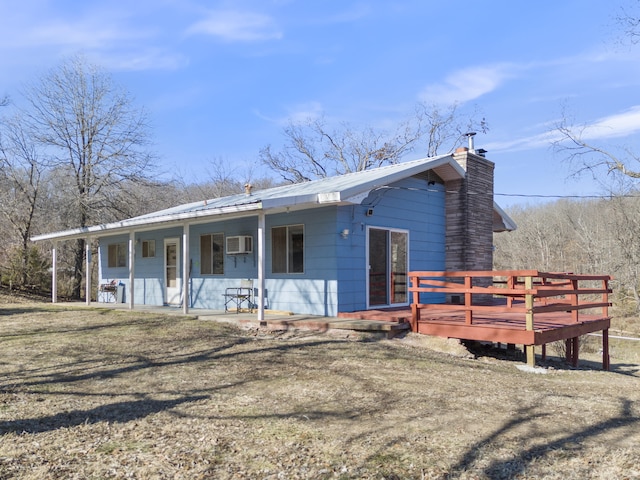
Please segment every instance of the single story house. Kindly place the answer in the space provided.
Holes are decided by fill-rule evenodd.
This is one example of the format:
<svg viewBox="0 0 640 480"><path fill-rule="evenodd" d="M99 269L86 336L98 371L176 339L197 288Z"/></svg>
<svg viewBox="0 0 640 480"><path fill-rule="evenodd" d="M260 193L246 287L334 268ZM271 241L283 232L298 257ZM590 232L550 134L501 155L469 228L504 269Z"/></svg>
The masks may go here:
<svg viewBox="0 0 640 480"><path fill-rule="evenodd" d="M251 287L248 291L262 321L266 308L315 315L334 316L338 313L410 304L406 272L430 270L492 270L492 232L516 229L513 221L495 204L493 196L493 163L472 148L460 148L453 154L421 159L304 183L281 186L254 192L249 185L244 193L187 204L112 223L34 236L33 241L53 240L53 301L56 302L56 242L83 238L87 240L87 267L91 261L91 241L98 240L99 285L114 283L121 286L120 298L132 308L136 305L177 305L187 312L191 308L224 309L228 302L245 299L239 286ZM99 289L87 279L87 292Z"/></svg>

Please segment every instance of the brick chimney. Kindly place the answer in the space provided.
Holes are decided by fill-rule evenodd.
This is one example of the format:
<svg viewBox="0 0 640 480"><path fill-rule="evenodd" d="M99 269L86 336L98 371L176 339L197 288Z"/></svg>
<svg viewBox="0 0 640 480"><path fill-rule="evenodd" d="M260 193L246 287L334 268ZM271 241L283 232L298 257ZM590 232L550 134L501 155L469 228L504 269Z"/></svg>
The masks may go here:
<svg viewBox="0 0 640 480"><path fill-rule="evenodd" d="M493 264L493 231L494 163L486 159L483 154L477 154L470 137L470 148L462 147L456 150L453 157L465 171L466 175L464 179L448 182L446 186L446 255L445 266L447 271L460 270L492 270Z"/></svg>

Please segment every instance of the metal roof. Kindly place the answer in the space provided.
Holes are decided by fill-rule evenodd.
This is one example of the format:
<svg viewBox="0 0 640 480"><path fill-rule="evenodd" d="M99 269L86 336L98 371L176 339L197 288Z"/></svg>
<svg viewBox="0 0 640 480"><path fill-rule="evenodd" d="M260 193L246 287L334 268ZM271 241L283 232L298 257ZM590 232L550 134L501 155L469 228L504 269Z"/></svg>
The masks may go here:
<svg viewBox="0 0 640 480"><path fill-rule="evenodd" d="M257 214L260 210L273 212L290 208L308 208L321 205L359 203L372 190L431 169L445 181L465 177L465 171L454 159L452 155L443 155L435 157L427 158L301 183L281 186L254 192L238 194L181 205L116 222L88 227L79 228L33 236L30 240L37 241L56 239L69 239L97 235L107 232L112 234L156 228L161 224L167 226L208 221L213 217L238 217Z"/></svg>

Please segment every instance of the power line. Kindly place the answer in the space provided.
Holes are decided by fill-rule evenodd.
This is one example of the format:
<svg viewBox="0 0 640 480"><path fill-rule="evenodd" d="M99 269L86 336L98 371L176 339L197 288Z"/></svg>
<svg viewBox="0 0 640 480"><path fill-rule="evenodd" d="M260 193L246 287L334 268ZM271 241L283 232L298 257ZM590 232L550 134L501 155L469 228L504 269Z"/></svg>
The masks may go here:
<svg viewBox="0 0 640 480"><path fill-rule="evenodd" d="M502 193L494 193L495 196L517 197L534 198L566 198L589 199L601 199L617 197L629 197L633 198L640 197L640 194L602 194L598 195L594 194L586 195L558 195L536 194L524 194Z"/></svg>

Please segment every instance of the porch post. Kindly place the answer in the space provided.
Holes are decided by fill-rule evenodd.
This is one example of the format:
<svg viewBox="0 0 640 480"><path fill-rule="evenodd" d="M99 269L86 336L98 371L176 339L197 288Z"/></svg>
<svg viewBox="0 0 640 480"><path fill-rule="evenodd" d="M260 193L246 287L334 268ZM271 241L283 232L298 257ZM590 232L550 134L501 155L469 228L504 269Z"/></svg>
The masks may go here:
<svg viewBox="0 0 640 480"><path fill-rule="evenodd" d="M182 280L183 284L182 288L183 294L183 313L188 315L190 304L190 261L189 263L190 255L189 251L190 233L190 225L185 222L183 229L183 271Z"/></svg>
<svg viewBox="0 0 640 480"><path fill-rule="evenodd" d="M91 241L91 237L85 239L85 287L86 305L90 307L91 301Z"/></svg>
<svg viewBox="0 0 640 480"><path fill-rule="evenodd" d="M57 241L53 243L52 254L52 289L51 293L52 297L52 303L57 303L57 255L58 243Z"/></svg>
<svg viewBox="0 0 640 480"><path fill-rule="evenodd" d="M134 309L134 289L135 267L135 231L130 231L129 236L128 254L129 258L129 295L128 302L130 311Z"/></svg>
<svg viewBox="0 0 640 480"><path fill-rule="evenodd" d="M260 211L258 215L258 229L257 234L258 256L258 287L257 285L258 293L258 320L262 326L265 322L265 304L264 300L265 286L265 265L266 259L264 249L265 251L265 215L264 211Z"/></svg>

